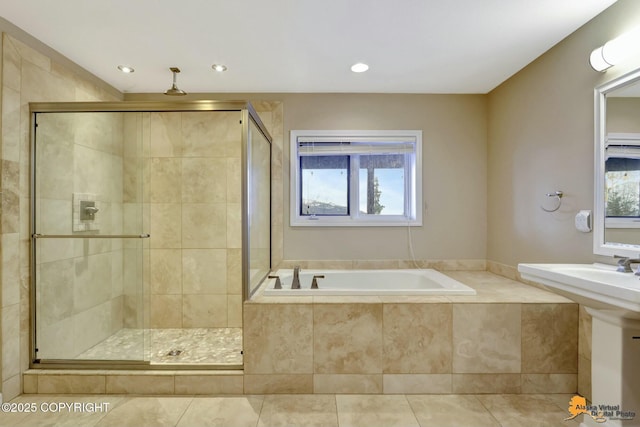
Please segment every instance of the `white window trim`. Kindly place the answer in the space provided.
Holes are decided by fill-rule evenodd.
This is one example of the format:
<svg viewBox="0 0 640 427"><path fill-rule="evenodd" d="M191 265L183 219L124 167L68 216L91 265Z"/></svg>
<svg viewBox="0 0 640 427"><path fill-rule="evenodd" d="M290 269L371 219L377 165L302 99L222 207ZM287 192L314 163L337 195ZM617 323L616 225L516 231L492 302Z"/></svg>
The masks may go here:
<svg viewBox="0 0 640 427"><path fill-rule="evenodd" d="M418 130L291 130L290 138L290 226L295 227L350 226L422 226L422 131ZM339 138L352 141L366 139L380 141L387 139L392 140L404 139L415 141L415 162L413 166L415 177L410 177L405 174L405 211L412 214L411 218L401 215L363 215L358 213L358 209L352 209L351 216L301 216L299 206L300 181L298 155L298 140L312 140L320 137L325 141L331 138ZM350 196L350 205L356 208L359 204L359 188L352 189ZM352 162L350 175L359 173L357 162Z"/></svg>

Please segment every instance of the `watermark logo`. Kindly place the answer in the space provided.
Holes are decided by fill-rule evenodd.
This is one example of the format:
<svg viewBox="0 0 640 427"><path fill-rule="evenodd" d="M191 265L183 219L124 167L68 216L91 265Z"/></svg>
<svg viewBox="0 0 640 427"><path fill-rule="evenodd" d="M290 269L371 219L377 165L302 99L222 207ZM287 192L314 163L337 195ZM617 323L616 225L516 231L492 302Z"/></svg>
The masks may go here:
<svg viewBox="0 0 640 427"><path fill-rule="evenodd" d="M594 404L588 405L585 397L574 395L569 402L568 411L571 417L565 418L565 421L571 420L580 415L590 416L596 423L603 423L609 420L633 420L637 414L633 411L621 409L620 405L601 404L595 405Z"/></svg>

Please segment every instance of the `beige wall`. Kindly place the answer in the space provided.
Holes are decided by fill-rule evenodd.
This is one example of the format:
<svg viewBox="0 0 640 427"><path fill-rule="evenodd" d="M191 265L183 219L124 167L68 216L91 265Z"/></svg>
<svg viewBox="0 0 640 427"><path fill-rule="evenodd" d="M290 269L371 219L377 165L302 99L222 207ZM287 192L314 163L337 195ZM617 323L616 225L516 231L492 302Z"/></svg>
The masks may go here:
<svg viewBox="0 0 640 427"><path fill-rule="evenodd" d="M636 97L613 97L607 94L606 130L607 133L640 133L640 120L638 120L640 111L640 98Z"/></svg>
<svg viewBox="0 0 640 427"><path fill-rule="evenodd" d="M289 227L289 134L292 129L417 129L423 131L423 197L427 208L423 215L423 227L412 227L411 234L416 259L486 259L486 128L487 118L486 95L346 94L192 94L187 99L225 99L282 100L284 112L284 144L282 169L274 162L274 173L282 173L283 179L280 185L283 192L282 211L274 211L274 215L283 215L283 251L285 260L339 260L410 259L407 227L316 227ZM126 100L149 100L162 99L162 95L128 94Z"/></svg>
<svg viewBox="0 0 640 427"><path fill-rule="evenodd" d="M427 208L423 213L423 226L410 229L416 259L486 259L486 97L479 95L426 95L318 94L313 95L291 95L285 99L285 129L417 129L423 131L423 200ZM407 227L316 228L284 226L284 259L410 259ZM289 220L289 198L285 197L283 209L286 225ZM285 170L285 195L289 194L288 170ZM285 165L288 165L289 152L285 149Z"/></svg>
<svg viewBox="0 0 640 427"><path fill-rule="evenodd" d="M488 94L488 139L487 260L508 266L504 271L512 271L520 262L591 262L598 257L593 256L593 233L580 233L574 226L574 215L581 209L594 209L594 88L637 67L637 60L618 65L604 73L597 73L588 65L590 51L639 24L640 18L640 1L620 0L615 4ZM578 365L578 392L590 396L591 345L590 340L591 318L581 307L579 334L580 338ZM539 206L548 202L546 195L557 190L564 191L561 209L552 213L544 212Z"/></svg>
<svg viewBox="0 0 640 427"><path fill-rule="evenodd" d="M622 0L598 16L494 90L488 95L488 236L487 259L512 266L520 262L590 262L595 258L592 254L592 235L576 231L573 224L575 214L581 209L593 209L594 145L593 91L595 87L636 67L638 63L621 64L604 73L597 73L589 67L588 59L590 52L610 39L637 25L640 20L640 1ZM539 208L546 200L545 194L557 190L565 191L561 209L553 213L546 213Z"/></svg>

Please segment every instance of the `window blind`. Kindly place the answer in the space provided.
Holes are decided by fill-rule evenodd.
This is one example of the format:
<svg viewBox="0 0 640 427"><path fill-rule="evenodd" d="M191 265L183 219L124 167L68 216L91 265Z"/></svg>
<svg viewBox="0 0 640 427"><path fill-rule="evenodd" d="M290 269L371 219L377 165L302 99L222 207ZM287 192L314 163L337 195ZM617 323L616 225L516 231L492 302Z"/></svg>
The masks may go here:
<svg viewBox="0 0 640 427"><path fill-rule="evenodd" d="M327 141L326 138L319 141L304 141L298 140L298 154L302 156L325 155L373 154L395 154L414 153L416 149L416 141L398 141L397 139L393 141L372 141L368 138L366 142L348 141Z"/></svg>

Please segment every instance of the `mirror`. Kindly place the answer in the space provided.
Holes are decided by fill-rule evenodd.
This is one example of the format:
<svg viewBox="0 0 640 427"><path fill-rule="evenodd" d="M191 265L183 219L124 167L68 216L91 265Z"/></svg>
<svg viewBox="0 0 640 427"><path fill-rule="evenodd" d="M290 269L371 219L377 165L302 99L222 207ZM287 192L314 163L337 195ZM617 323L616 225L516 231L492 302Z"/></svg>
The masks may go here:
<svg viewBox="0 0 640 427"><path fill-rule="evenodd" d="M595 179L594 242L594 254L611 256L616 255L637 258L640 253L640 69L622 76L600 86L595 91L595 122L596 126Z"/></svg>

